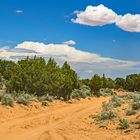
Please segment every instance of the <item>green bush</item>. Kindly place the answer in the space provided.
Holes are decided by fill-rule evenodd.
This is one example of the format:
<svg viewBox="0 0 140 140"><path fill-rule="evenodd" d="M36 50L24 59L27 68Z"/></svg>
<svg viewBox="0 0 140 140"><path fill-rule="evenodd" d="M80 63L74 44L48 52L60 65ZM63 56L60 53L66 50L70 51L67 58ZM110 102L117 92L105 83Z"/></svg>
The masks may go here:
<svg viewBox="0 0 140 140"><path fill-rule="evenodd" d="M138 102L134 102L132 103L132 107L135 111L136 110L140 109L140 101L136 101Z"/></svg>
<svg viewBox="0 0 140 140"><path fill-rule="evenodd" d="M134 95L134 93L133 92L129 92L129 93L121 95L118 95L118 97L122 98L124 100L129 100L133 99Z"/></svg>
<svg viewBox="0 0 140 140"><path fill-rule="evenodd" d="M113 95L110 101L111 102L112 102L114 107L120 107L122 105L123 101L123 100L116 95Z"/></svg>
<svg viewBox="0 0 140 140"><path fill-rule="evenodd" d="M64 98L62 97L58 98L62 101L64 101Z"/></svg>
<svg viewBox="0 0 140 140"><path fill-rule="evenodd" d="M48 95L44 95L40 97L39 96L39 101L47 101L52 102L54 99L54 97L47 94Z"/></svg>
<svg viewBox="0 0 140 140"><path fill-rule="evenodd" d="M1 101L4 95L4 93L2 92L0 92L0 101Z"/></svg>
<svg viewBox="0 0 140 140"><path fill-rule="evenodd" d="M103 97L110 96L113 94L113 89L106 88L102 88L99 90L100 96L105 96Z"/></svg>
<svg viewBox="0 0 140 140"><path fill-rule="evenodd" d="M115 118L116 116L117 118L117 111L113 108L113 104L112 103L108 103L104 102L102 105L102 109L101 113L100 113L96 116L96 120L98 121L111 120Z"/></svg>
<svg viewBox="0 0 140 140"><path fill-rule="evenodd" d="M17 103L25 105L29 105L32 98L29 94L22 94L18 96L16 100L17 100Z"/></svg>
<svg viewBox="0 0 140 140"><path fill-rule="evenodd" d="M134 94L133 98L132 107L135 111L136 110L140 109L140 94Z"/></svg>
<svg viewBox="0 0 140 140"><path fill-rule="evenodd" d="M119 125L121 129L125 129L129 128L129 122L125 119L124 118L119 120Z"/></svg>
<svg viewBox="0 0 140 140"><path fill-rule="evenodd" d="M48 106L49 105L47 101L42 101L42 106Z"/></svg>
<svg viewBox="0 0 140 140"><path fill-rule="evenodd" d="M131 108L130 108L126 110L126 115L128 116L137 114L136 113L136 111Z"/></svg>
<svg viewBox="0 0 140 140"><path fill-rule="evenodd" d="M1 97L1 101L2 105L11 106L12 108L14 100L12 96L9 94L5 94Z"/></svg>
<svg viewBox="0 0 140 140"><path fill-rule="evenodd" d="M71 97L76 99L85 98L89 96L91 96L91 91L89 87L85 85L82 86L78 89L74 89L72 93L72 96Z"/></svg>

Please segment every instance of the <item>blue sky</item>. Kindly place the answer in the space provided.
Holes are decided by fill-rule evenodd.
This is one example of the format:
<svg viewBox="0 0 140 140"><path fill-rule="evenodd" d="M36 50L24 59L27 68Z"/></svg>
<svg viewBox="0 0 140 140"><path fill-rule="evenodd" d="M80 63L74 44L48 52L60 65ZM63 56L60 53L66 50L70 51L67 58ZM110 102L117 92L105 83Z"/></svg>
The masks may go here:
<svg viewBox="0 0 140 140"><path fill-rule="evenodd" d="M76 14L72 13L77 10L80 11L84 11L88 5L97 6L102 4L106 7L112 10L119 15L124 15L128 13L134 14L140 14L140 0L119 0L115 1L111 0L65 0L25 0L21 1L17 0L1 0L0 3L0 47L2 48L6 47L13 48L17 45L25 41L40 42L47 44L51 43L58 44L70 40L74 40L76 43L75 48L79 50L86 51L91 53L98 54L104 57L107 57L115 59L133 61L135 62L140 60L140 54L139 56L140 48L140 32L131 32L123 30L119 28L113 24L108 24L104 26L89 26L80 24L76 24L71 21L71 19L76 19ZM122 75L126 72L122 72ZM133 72L133 70L130 71Z"/></svg>

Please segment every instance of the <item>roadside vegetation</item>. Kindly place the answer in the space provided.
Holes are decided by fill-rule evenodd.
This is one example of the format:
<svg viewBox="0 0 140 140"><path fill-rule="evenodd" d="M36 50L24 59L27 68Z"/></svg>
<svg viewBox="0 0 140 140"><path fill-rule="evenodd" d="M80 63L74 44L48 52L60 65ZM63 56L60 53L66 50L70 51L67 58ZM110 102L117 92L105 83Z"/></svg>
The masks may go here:
<svg viewBox="0 0 140 140"><path fill-rule="evenodd" d="M77 74L70 66L66 61L61 67L60 67L55 60L56 59L50 58L47 63L43 57L34 57L30 58L28 57L24 59L17 62L10 61L4 60L0 60L0 100L3 105L13 106L13 102L17 102L17 103L25 105L29 105L33 100L41 101L43 105L47 105L48 102L52 102L53 100L58 99L63 101L67 101L73 99L77 99L96 96L94 97L107 96L113 96L110 102L113 102L112 106L116 108L116 107L120 107L123 102L122 99L131 98L131 94L130 97L122 97L120 98L114 95L114 90L125 90L133 92L135 91L140 92L140 74L135 74L129 75L125 78L127 79L119 78L114 79L108 78L103 74L103 77L96 74L90 79L80 79ZM132 103L132 110L136 110L140 108L139 98L135 97L134 101ZM133 113L130 109L126 112L129 114Z"/></svg>
<svg viewBox="0 0 140 140"><path fill-rule="evenodd" d="M100 128L102 127L107 129L111 127L112 126L114 126L114 129L118 129L126 133L131 131L133 132L137 130L139 131L140 129L140 92L127 92L126 94L118 95L113 95L108 102L104 102L102 105L102 107L101 111L91 115L90 117L92 118L94 124L97 124Z"/></svg>

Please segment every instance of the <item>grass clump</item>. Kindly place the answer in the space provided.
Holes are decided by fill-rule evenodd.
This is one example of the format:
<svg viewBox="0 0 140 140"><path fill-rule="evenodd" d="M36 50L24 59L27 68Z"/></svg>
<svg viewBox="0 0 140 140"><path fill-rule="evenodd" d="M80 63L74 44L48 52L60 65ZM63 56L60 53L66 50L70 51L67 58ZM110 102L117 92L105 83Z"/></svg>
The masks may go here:
<svg viewBox="0 0 140 140"><path fill-rule="evenodd" d="M119 123L120 129L126 129L130 127L128 126L130 126L128 121L125 119L123 118L119 120Z"/></svg>

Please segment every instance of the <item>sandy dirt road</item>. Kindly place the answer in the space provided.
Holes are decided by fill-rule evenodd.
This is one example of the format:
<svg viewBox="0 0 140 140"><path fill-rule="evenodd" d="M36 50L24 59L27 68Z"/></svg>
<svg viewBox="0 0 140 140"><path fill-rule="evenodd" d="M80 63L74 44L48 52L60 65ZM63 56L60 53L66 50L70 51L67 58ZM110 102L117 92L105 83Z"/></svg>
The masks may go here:
<svg viewBox="0 0 140 140"><path fill-rule="evenodd" d="M5 118L0 122L0 140L115 140L113 139L120 140L124 140L128 138L128 137L118 134L117 132L100 130L96 125L92 125L89 116L90 115L100 110L102 103L103 102L108 100L108 98L100 97L102 98L94 98L89 100L87 99L80 101L73 102L72 104L68 103L54 103L45 109L39 109L35 110L33 109L29 109L22 111L21 107L15 111L14 109L12 112L10 108L8 111L11 111L7 113L7 110L2 114L0 119L0 121L5 114ZM130 139L133 139L134 137L129 136Z"/></svg>

